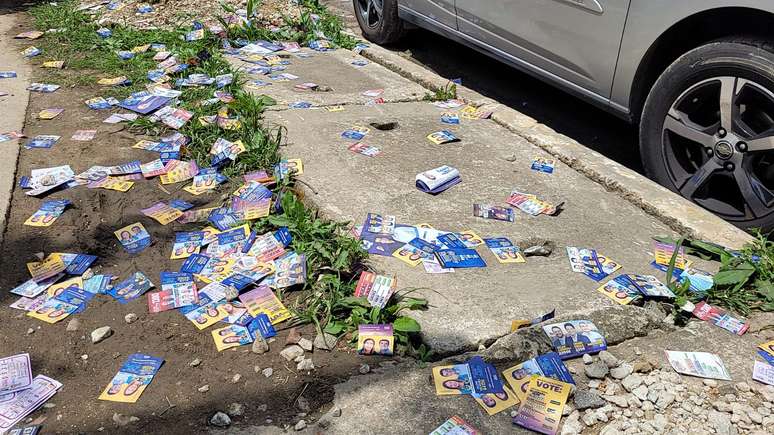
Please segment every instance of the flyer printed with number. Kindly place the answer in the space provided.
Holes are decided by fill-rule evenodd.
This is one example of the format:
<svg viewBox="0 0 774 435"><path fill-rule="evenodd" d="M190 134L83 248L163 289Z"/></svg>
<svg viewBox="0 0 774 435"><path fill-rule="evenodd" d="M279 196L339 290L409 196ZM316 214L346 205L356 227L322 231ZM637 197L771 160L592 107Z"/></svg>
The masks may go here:
<svg viewBox="0 0 774 435"><path fill-rule="evenodd" d="M552 342L554 349L562 359L566 359L578 357L584 354L590 354L599 352L607 349L606 342L603 336L599 332L596 326L588 320L573 320L560 323L556 323L543 326L544 331Z"/></svg>
<svg viewBox="0 0 774 435"><path fill-rule="evenodd" d="M197 289L192 275L184 273L168 272L161 272L161 291L147 294L149 313L156 313L191 305L198 304L199 300Z"/></svg>
<svg viewBox="0 0 774 435"><path fill-rule="evenodd" d="M28 352L4 358L0 358L0 396L29 388L31 386L33 379L30 360Z"/></svg>
<svg viewBox="0 0 774 435"><path fill-rule="evenodd" d="M518 413L513 419L513 423L532 430L549 435L557 434L564 407L572 388L571 384L540 376L533 376L530 382L526 398L522 402Z"/></svg>
<svg viewBox="0 0 774 435"><path fill-rule="evenodd" d="M575 384L573 377L557 353L550 352L507 369L502 373L505 379L515 393L519 401L522 402L526 399L527 392L532 376L535 375L546 377L571 384Z"/></svg>
<svg viewBox="0 0 774 435"><path fill-rule="evenodd" d="M266 314L269 318L272 325L276 324L291 318L291 313L282 303L267 285L263 284L254 289L243 294L239 295L239 299L245 306L250 314L255 317L261 314Z"/></svg>
<svg viewBox="0 0 774 435"><path fill-rule="evenodd" d="M110 382L99 397L100 400L128 403L135 403L149 385L164 362L162 358L155 357L143 354L136 353L130 355Z"/></svg>
<svg viewBox="0 0 774 435"><path fill-rule="evenodd" d="M675 371L682 374L706 378L731 381L731 377L719 356L710 353L702 352L692 352L670 351L665 351L668 360Z"/></svg>
<svg viewBox="0 0 774 435"><path fill-rule="evenodd" d="M752 375L753 379L768 385L774 386L774 366L759 361L755 361Z"/></svg>
<svg viewBox="0 0 774 435"><path fill-rule="evenodd" d="M4 433L10 429L54 395L63 385L57 381L44 375L38 375L33 379L31 387L16 393L12 393L8 396L1 396L0 405L0 433Z"/></svg>
<svg viewBox="0 0 774 435"><path fill-rule="evenodd" d="M693 312L693 314L700 319L707 321L717 326L727 330L737 335L741 336L749 329L750 323L747 319L735 317L727 311L720 308L712 306L703 301L695 305Z"/></svg>
<svg viewBox="0 0 774 435"><path fill-rule="evenodd" d="M199 169L195 161L187 161L187 162L176 160L171 160L165 165L166 173L160 175L160 180L162 184L170 184L182 182L191 179L198 174Z"/></svg>
<svg viewBox="0 0 774 435"><path fill-rule="evenodd" d="M524 263L526 261L522 255L520 249L516 246L508 239L504 237L499 238L492 238L484 239L487 246L496 257L499 262L504 264L511 263Z"/></svg>
<svg viewBox="0 0 774 435"><path fill-rule="evenodd" d="M134 254L141 252L150 245L151 240L150 235L141 223L137 223L131 224L114 232L114 233L127 252Z"/></svg>

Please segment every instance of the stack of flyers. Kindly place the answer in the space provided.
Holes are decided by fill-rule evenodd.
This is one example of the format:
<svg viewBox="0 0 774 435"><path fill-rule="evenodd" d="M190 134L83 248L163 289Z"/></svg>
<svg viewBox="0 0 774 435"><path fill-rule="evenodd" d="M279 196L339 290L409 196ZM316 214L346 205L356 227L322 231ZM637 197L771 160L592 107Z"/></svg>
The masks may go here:
<svg viewBox="0 0 774 435"><path fill-rule="evenodd" d="M55 118L59 115L64 112L64 109L60 108L48 108L40 111L38 115L38 118L42 120L50 120Z"/></svg>
<svg viewBox="0 0 774 435"><path fill-rule="evenodd" d="M555 309L541 316L535 318L531 320L513 320L511 324L511 332L514 332L522 328L530 326L539 324L547 320L555 318Z"/></svg>
<svg viewBox="0 0 774 435"><path fill-rule="evenodd" d="M127 98L119 103L119 107L144 115L154 111L169 103L172 98L152 95L147 92L137 92Z"/></svg>
<svg viewBox="0 0 774 435"><path fill-rule="evenodd" d="M94 295L82 289L75 286L69 286L56 295L51 297L36 310L27 312L27 316L53 324L67 317L71 314L82 311Z"/></svg>
<svg viewBox="0 0 774 435"><path fill-rule="evenodd" d="M490 238L484 239L486 245L496 257L498 262L505 264L512 263L522 263L526 262L519 248L513 244L510 240L504 237L499 238Z"/></svg>
<svg viewBox="0 0 774 435"><path fill-rule="evenodd" d="M543 326L544 331L552 342L552 346L562 359L567 359L581 356L585 354L597 353L607 349L606 341L593 323L587 320L573 320L560 323L556 323Z"/></svg>
<svg viewBox="0 0 774 435"><path fill-rule="evenodd" d="M774 366L760 362L761 361L755 361L752 375L753 379L762 383L772 386L774 386Z"/></svg>
<svg viewBox="0 0 774 435"><path fill-rule="evenodd" d="M437 366L432 369L434 383L437 395L461 395L465 394L476 395L504 392L504 386L494 366L483 361L481 357L476 356L472 358L465 363L461 364L445 366Z"/></svg>
<svg viewBox="0 0 774 435"><path fill-rule="evenodd" d="M0 79L5 78L15 78L17 77L17 73L14 71L0 71Z"/></svg>
<svg viewBox="0 0 774 435"><path fill-rule="evenodd" d="M1 396L3 399L0 403L0 433L5 433L48 400L62 387L62 384L55 380L43 375L39 375L34 378L30 387L19 392Z"/></svg>
<svg viewBox="0 0 774 435"><path fill-rule="evenodd" d="M397 287L397 278L375 274L371 272L363 271L355 288L355 297L365 297L372 307L384 308L389 300L395 292Z"/></svg>
<svg viewBox="0 0 774 435"><path fill-rule="evenodd" d="M42 51L36 47L32 46L31 46L22 51L21 54L25 57L29 58L34 57L42 53Z"/></svg>
<svg viewBox="0 0 774 435"><path fill-rule="evenodd" d="M223 174L218 173L216 168L207 168L203 169L200 169L199 173L193 178L193 183L185 187L183 189L194 195L198 195L213 190L220 184L226 181L227 179Z"/></svg>
<svg viewBox="0 0 774 435"><path fill-rule="evenodd" d="M156 313L191 305L198 304L199 300L197 289L192 275L184 273L170 272L161 272L161 291L147 294L149 313Z"/></svg>
<svg viewBox="0 0 774 435"><path fill-rule="evenodd" d="M198 174L198 167L195 161L191 160L186 162L177 160L170 160L166 166L167 172L159 177L162 184L170 184L182 182L191 179Z"/></svg>
<svg viewBox="0 0 774 435"><path fill-rule="evenodd" d="M31 175L27 187L32 189L24 193L29 196L37 196L56 188L73 180L75 175L69 165L42 169L35 169L31 171Z"/></svg>
<svg viewBox="0 0 774 435"><path fill-rule="evenodd" d="M672 244L655 241L653 245L654 249L654 260L656 264L668 267L675 251L675 245ZM683 270L690 266L690 262L686 259L684 249L681 246L676 257L674 267L678 269Z"/></svg>
<svg viewBox="0 0 774 435"><path fill-rule="evenodd" d="M71 140L78 141L89 141L93 139L97 134L97 130L78 130L71 136Z"/></svg>
<svg viewBox="0 0 774 435"><path fill-rule="evenodd" d="M546 377L574 385L575 383L571 374L557 353L550 352L529 360L503 371L503 376L521 402L525 400L530 381L533 375Z"/></svg>
<svg viewBox="0 0 774 435"><path fill-rule="evenodd" d="M456 125L460 124L460 119L458 113L446 112L442 114L441 118L441 122L447 124Z"/></svg>
<svg viewBox="0 0 774 435"><path fill-rule="evenodd" d="M452 248L450 249L442 249L435 252L437 258L442 267L447 268L473 268L486 267L486 263L474 249L464 248Z"/></svg>
<svg viewBox="0 0 774 435"><path fill-rule="evenodd" d="M289 159L287 160L283 160L278 163L274 166L274 171L275 177L279 180L286 179L291 176L303 175L303 162L299 159Z"/></svg>
<svg viewBox="0 0 774 435"><path fill-rule="evenodd" d="M25 353L4 358L0 358L0 397L12 393L30 388L32 384L33 380L30 361L29 354Z"/></svg>
<svg viewBox="0 0 774 435"><path fill-rule="evenodd" d="M370 130L368 128L359 126L353 126L347 130L342 133L342 137L344 138L358 141L363 139Z"/></svg>
<svg viewBox="0 0 774 435"><path fill-rule="evenodd" d="M582 273L596 281L600 281L608 276L617 270L622 266L606 257L598 255L597 251L590 249L568 246L566 248L572 272Z"/></svg>
<svg viewBox="0 0 774 435"><path fill-rule="evenodd" d="M516 191L512 191L506 202L511 205L518 208L525 213L535 216L542 214L553 215L557 213L557 208L551 204L540 200L534 195Z"/></svg>
<svg viewBox="0 0 774 435"><path fill-rule="evenodd" d="M449 166L445 165L434 169L423 172L417 175L415 180L416 186L420 191L434 195L440 193L461 182L460 174L458 170Z"/></svg>
<svg viewBox="0 0 774 435"><path fill-rule="evenodd" d="M692 352L672 351L666 350L665 352L668 360L673 369L679 373L691 376L731 381L731 377L719 356L710 353L702 352Z"/></svg>
<svg viewBox="0 0 774 435"><path fill-rule="evenodd" d="M294 285L306 283L306 255L293 252L289 252L274 261L275 271L274 275L267 277L266 284L275 289L286 288Z"/></svg>
<svg viewBox="0 0 774 435"><path fill-rule="evenodd" d="M554 172L555 166L555 160L551 159L537 158L533 158L531 165L531 169L535 171L542 172L550 174Z"/></svg>
<svg viewBox="0 0 774 435"><path fill-rule="evenodd" d="M160 202L146 209L141 209L141 212L145 215L154 219L164 226L178 219L184 212L163 202Z"/></svg>
<svg viewBox="0 0 774 435"><path fill-rule="evenodd" d="M450 418L440 426L428 435L481 435L481 432L475 429L458 416L455 415Z"/></svg>
<svg viewBox="0 0 774 435"><path fill-rule="evenodd" d="M508 222L514 222L515 219L513 209L498 206L483 204L473 204L473 215L477 217Z"/></svg>
<svg viewBox="0 0 774 435"><path fill-rule="evenodd" d="M377 147L371 146L361 142L358 142L348 147L349 150L355 153L361 154L370 157L375 157L381 154L381 150Z"/></svg>
<svg viewBox="0 0 774 435"><path fill-rule="evenodd" d="M136 120L140 116L132 113L117 113L111 115L102 122L112 124L123 122L128 122Z"/></svg>
<svg viewBox="0 0 774 435"><path fill-rule="evenodd" d="M91 99L85 100L84 102L90 109L95 110L99 110L108 109L119 102L113 101L113 99L107 99L100 97L96 97ZM116 122L127 120L132 120L136 119L136 117L133 119L122 119ZM116 114L111 116L112 119L115 116L121 116ZM114 121L110 123L115 123Z"/></svg>
<svg viewBox="0 0 774 435"><path fill-rule="evenodd" d="M626 305L632 302L641 296L640 292L635 288L630 288L630 281L624 276L619 276L609 281L597 289L598 291L614 301L622 305Z"/></svg>
<svg viewBox="0 0 774 435"><path fill-rule="evenodd" d="M160 120L162 123L171 128L176 130L184 126L187 121L191 119L193 113L183 109L170 106L164 106L148 118L151 122L156 122Z"/></svg>
<svg viewBox="0 0 774 435"><path fill-rule="evenodd" d="M29 91L45 93L50 93L54 92L60 88L60 85L51 84L35 83L31 83L27 88Z"/></svg>
<svg viewBox="0 0 774 435"><path fill-rule="evenodd" d="M522 403L518 413L513 419L513 423L531 430L550 435L557 433L564 408L572 388L571 384L540 376L533 376L530 381L525 399Z"/></svg>
<svg viewBox="0 0 774 435"><path fill-rule="evenodd" d="M204 240L204 232L198 231L200 232L179 232L175 234L175 240L170 259L181 259L190 257L193 254L198 254Z"/></svg>
<svg viewBox="0 0 774 435"><path fill-rule="evenodd" d="M358 339L356 351L360 355L378 355L389 356L393 355L394 337L393 326L390 324L381 324L373 325L358 325Z"/></svg>
<svg viewBox="0 0 774 435"><path fill-rule="evenodd" d="M480 109L470 105L463 108L460 112L461 116L466 119L474 120L487 119L491 117L492 113L493 112Z"/></svg>
<svg viewBox="0 0 774 435"><path fill-rule="evenodd" d="M120 77L109 78L105 78L99 79L97 83L104 86L120 86L127 85L131 84L131 80L130 80L125 76L118 76Z"/></svg>
<svg viewBox="0 0 774 435"><path fill-rule="evenodd" d="M238 155L246 151L245 145L239 140L232 142L222 138L218 138L212 146L209 153L212 155L212 165L216 166L224 162L228 159L235 161Z"/></svg>
<svg viewBox="0 0 774 435"><path fill-rule="evenodd" d="M114 232L114 233L126 251L132 254L139 253L150 245L151 241L150 235L141 223L135 223L129 225Z"/></svg>
<svg viewBox="0 0 774 435"><path fill-rule="evenodd" d="M143 354L136 353L130 355L110 382L99 397L100 400L128 403L134 403L138 400L162 365L164 361L163 359Z"/></svg>
<svg viewBox="0 0 774 435"><path fill-rule="evenodd" d="M117 300L119 303L124 304L139 297L155 286L142 272L134 272L136 273L123 281L115 285L107 293Z"/></svg>
<svg viewBox="0 0 774 435"><path fill-rule="evenodd" d="M70 204L69 200L64 199L62 200L48 200L43 202L38 210L24 222L24 225L32 226L45 227L52 225L57 218L62 215L66 207Z"/></svg>
<svg viewBox="0 0 774 435"><path fill-rule="evenodd" d="M627 287L630 293L635 292L639 292L642 296L652 298L675 298L674 293L665 285L658 280L655 276L649 275L643 275L625 274L616 278L617 282Z"/></svg>
<svg viewBox="0 0 774 435"><path fill-rule="evenodd" d="M26 149L41 148L50 148L62 137L54 135L37 135L24 145Z"/></svg>
<svg viewBox="0 0 774 435"><path fill-rule="evenodd" d="M743 318L739 318L732 316L732 314L720 308L712 306L703 301L696 305L693 311L693 315L700 319L707 321L717 326L727 330L737 335L741 336L748 330L750 325L749 321Z"/></svg>
<svg viewBox="0 0 774 435"><path fill-rule="evenodd" d="M254 289L239 295L239 299L247 309L250 314L254 317L264 314L268 317L272 325L282 322L291 318L291 313L282 303L267 285L262 284Z"/></svg>
<svg viewBox="0 0 774 435"><path fill-rule="evenodd" d="M437 145L461 141L453 133L447 130L441 130L443 131L436 132L429 135L427 137L428 140Z"/></svg>

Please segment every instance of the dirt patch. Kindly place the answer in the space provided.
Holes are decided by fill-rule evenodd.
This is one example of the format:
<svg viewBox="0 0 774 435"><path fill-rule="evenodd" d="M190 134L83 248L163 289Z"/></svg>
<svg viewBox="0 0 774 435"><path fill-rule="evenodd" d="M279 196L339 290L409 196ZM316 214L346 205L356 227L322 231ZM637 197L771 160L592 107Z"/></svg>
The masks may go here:
<svg viewBox="0 0 774 435"><path fill-rule="evenodd" d="M39 409L32 417L41 417L47 433L93 433L103 426L107 433L197 433L207 431L207 417L235 402L245 405L244 416L233 418L236 426L265 424L268 418L275 425L294 424L302 411L293 405L302 390L311 407L306 420L314 419L333 397L333 385L357 373L361 363L378 364L380 360L358 357L345 348L332 352L316 352L309 355L318 369L310 374L296 372L295 363L288 363L280 356L288 331L281 330L265 355L252 354L248 346L217 353L209 330L199 331L177 311L150 315L143 297L123 306L105 294L96 296L84 312L70 317L81 320L78 331L66 332L68 319L50 326L7 306L18 298L7 291L29 278L25 263L35 259L35 252L82 252L100 256L94 271L118 275L121 280L140 270L157 284L160 271L179 270L181 260L169 260L174 232L198 229L196 225L171 224L163 227L138 211L155 203L179 198L199 206L218 201L222 194L235 190L233 183L207 195L195 197L181 190L185 183L165 187L170 195L160 188L157 180L138 181L127 193L78 187L54 193L44 199L69 199L73 205L50 227L41 229L21 225L41 204L42 199L29 197L18 186L14 189L6 234L0 255L3 273L0 277L0 317L4 320L0 336L1 356L30 352L34 373L47 375L65 384L49 403L57 406ZM150 161L156 154L131 148L138 138L119 125L103 124L112 111L90 111L82 101L97 95L97 87L63 87L53 94L32 94L25 129L26 135L53 134L63 137L50 149L21 150L17 177L29 174L32 169L69 164L77 174L94 165L113 165L134 160ZM164 358L166 362L137 404L123 404L96 400L128 355L137 351ZM154 244L135 257L121 249L112 231L139 220L150 232ZM89 332L107 324L116 332L100 344L91 344ZM112 422L113 413L139 417L140 421L118 429ZM87 143L69 139L79 129L97 129L97 136ZM53 120L37 120L39 110L53 107L64 108L64 112ZM123 320L127 313L136 313L140 319L129 325ZM313 327L302 327L303 337L314 339ZM274 376L267 378L255 369L273 368ZM35 80L45 81L45 72L37 68ZM188 365L196 357L202 361L196 368ZM203 394L196 389L209 384L209 391ZM29 29L23 26L12 29L14 34ZM235 374L242 375L237 383L232 382ZM285 301L292 305L292 292ZM19 50L29 44L19 42ZM65 74L83 74L64 70Z"/></svg>

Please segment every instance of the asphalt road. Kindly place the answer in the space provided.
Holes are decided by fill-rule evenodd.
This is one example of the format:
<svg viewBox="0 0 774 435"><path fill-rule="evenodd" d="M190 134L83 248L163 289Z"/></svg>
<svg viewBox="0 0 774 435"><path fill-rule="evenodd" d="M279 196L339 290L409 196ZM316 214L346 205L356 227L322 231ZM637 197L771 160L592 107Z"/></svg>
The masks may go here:
<svg viewBox="0 0 774 435"><path fill-rule="evenodd" d="M478 52L426 30L412 30L400 44L388 48L450 80L460 78L465 86L515 109L592 149L638 172L643 171L638 149L636 128L626 122L556 88ZM347 26L355 30L359 30L353 14L353 0L323 0L322 2L340 13L345 19Z"/></svg>

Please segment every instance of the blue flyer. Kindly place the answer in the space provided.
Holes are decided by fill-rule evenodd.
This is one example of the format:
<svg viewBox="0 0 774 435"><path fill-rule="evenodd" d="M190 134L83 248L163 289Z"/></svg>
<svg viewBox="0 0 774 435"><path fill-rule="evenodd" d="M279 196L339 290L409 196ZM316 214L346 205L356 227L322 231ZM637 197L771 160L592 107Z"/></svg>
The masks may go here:
<svg viewBox="0 0 774 435"><path fill-rule="evenodd" d="M126 175L138 173L142 173L141 167L142 163L138 160L136 160L124 164L113 166L109 168L110 175Z"/></svg>
<svg viewBox="0 0 774 435"><path fill-rule="evenodd" d="M757 350L758 354L767 361L770 365L774 366L774 356L763 350Z"/></svg>
<svg viewBox="0 0 774 435"><path fill-rule="evenodd" d="M534 359L544 376L575 385L574 379L557 352L549 352Z"/></svg>
<svg viewBox="0 0 774 435"><path fill-rule="evenodd" d="M156 96L144 91L140 91L131 95L119 103L119 107L144 115L145 115L167 104L171 101L171 97Z"/></svg>
<svg viewBox="0 0 774 435"><path fill-rule="evenodd" d="M182 200L176 199L174 199L169 202L170 206L181 211L185 211L190 209L194 207L194 205Z"/></svg>
<svg viewBox="0 0 774 435"><path fill-rule="evenodd" d="M238 292L244 289L255 282L255 280L247 276L241 274L235 273L224 279L221 283L224 285L235 287Z"/></svg>
<svg viewBox="0 0 774 435"><path fill-rule="evenodd" d="M72 286L68 287L55 297L58 300L77 307L77 309L72 313L79 313L85 310L88 303L94 296L94 294L79 288L73 284Z"/></svg>
<svg viewBox="0 0 774 435"><path fill-rule="evenodd" d="M66 273L73 275L82 275L91 265L98 257L93 255L83 254L77 254L75 258L69 263L66 269Z"/></svg>
<svg viewBox="0 0 774 435"><path fill-rule="evenodd" d="M193 254L185 260L180 269L180 272L185 273L195 274L199 274L210 260L210 257L200 254Z"/></svg>
<svg viewBox="0 0 774 435"><path fill-rule="evenodd" d="M450 249L437 250L435 253L443 268L465 268L486 267L486 263L479 255L476 250L464 248L454 248Z"/></svg>
<svg viewBox="0 0 774 435"><path fill-rule="evenodd" d="M545 325L542 328L551 341L554 349L562 360L581 356L584 354L593 354L607 349L605 338L591 321L585 320L574 320Z"/></svg>
<svg viewBox="0 0 774 435"><path fill-rule="evenodd" d="M257 332L265 339L276 336L277 334L270 321L268 316L264 313L259 313L247 326L248 330L254 338L257 338L255 334Z"/></svg>
<svg viewBox="0 0 774 435"><path fill-rule="evenodd" d="M43 148L47 149L52 147L60 138L60 136L50 135L39 135L34 137L24 145L26 149Z"/></svg>
<svg viewBox="0 0 774 435"><path fill-rule="evenodd" d="M274 236L284 247L288 247L290 243L291 243L293 239L291 233L287 227L282 227L274 232Z"/></svg>
<svg viewBox="0 0 774 435"><path fill-rule="evenodd" d="M471 381L474 395L475 394L504 393L503 382L499 376L496 368L492 365L485 362L481 357L477 356L467 361L471 377Z"/></svg>
<svg viewBox="0 0 774 435"><path fill-rule="evenodd" d="M536 158L532 160L531 169L535 171L542 172L550 174L554 172L555 165L555 161L551 159Z"/></svg>
<svg viewBox="0 0 774 435"><path fill-rule="evenodd" d="M84 280L84 290L94 294L105 294L107 291L107 289L114 277L111 275L102 274L104 275L95 275L88 279Z"/></svg>
<svg viewBox="0 0 774 435"><path fill-rule="evenodd" d="M425 253L431 256L439 249L439 247L418 237L410 241L409 245L413 246L419 249Z"/></svg>
<svg viewBox="0 0 774 435"><path fill-rule="evenodd" d="M115 285L107 294L115 298L119 303L124 304L141 296L155 285L141 272L136 272L134 275Z"/></svg>
<svg viewBox="0 0 774 435"><path fill-rule="evenodd" d="M460 120L459 116L455 113L444 113L441 118L441 122L448 124L455 125L456 125L460 124Z"/></svg>
<svg viewBox="0 0 774 435"><path fill-rule="evenodd" d="M445 247L450 248L458 248L463 249L467 247L462 239L454 233L448 233L437 237L437 240L442 243Z"/></svg>

